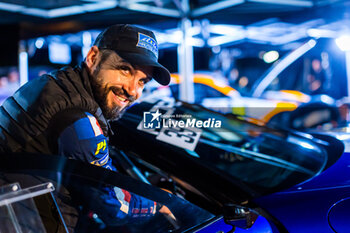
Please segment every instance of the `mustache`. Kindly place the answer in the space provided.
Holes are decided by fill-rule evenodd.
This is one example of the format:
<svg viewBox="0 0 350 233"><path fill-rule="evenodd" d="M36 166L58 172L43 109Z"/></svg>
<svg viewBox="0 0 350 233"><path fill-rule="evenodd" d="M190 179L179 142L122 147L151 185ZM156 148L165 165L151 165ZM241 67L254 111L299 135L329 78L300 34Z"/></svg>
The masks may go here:
<svg viewBox="0 0 350 233"><path fill-rule="evenodd" d="M122 96L126 98L130 103L135 101L136 100L136 96L129 95L129 93L123 89L118 87L110 87L110 91L111 91L116 95Z"/></svg>

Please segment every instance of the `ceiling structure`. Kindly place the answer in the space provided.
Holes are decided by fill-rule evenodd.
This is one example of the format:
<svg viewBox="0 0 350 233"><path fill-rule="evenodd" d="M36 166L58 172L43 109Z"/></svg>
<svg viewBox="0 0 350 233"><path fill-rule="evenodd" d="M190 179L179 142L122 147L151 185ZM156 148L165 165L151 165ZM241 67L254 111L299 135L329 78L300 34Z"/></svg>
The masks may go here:
<svg viewBox="0 0 350 233"><path fill-rule="evenodd" d="M350 2L346 0L223 0L219 1L211 0L43 0L0 0L0 27L7 28L14 23L19 29L20 40L55 34L76 33L70 38L59 37L64 40L71 40L80 32L90 29L104 28L115 23L129 23L147 26L157 33L158 40L162 46L177 46L178 52L179 72L186 81L181 84L180 98L189 102L193 101L193 83L191 83L193 71L193 57L192 50L187 48L188 46L211 47L243 42L251 42L264 44L284 46L305 38L314 37L336 37L350 32ZM27 57L24 62L20 62L20 67L27 71ZM84 35L78 35L78 43Z"/></svg>
<svg viewBox="0 0 350 233"><path fill-rule="evenodd" d="M179 21L183 18L188 18L192 20L197 20L201 23L219 24L239 25L243 27L249 26L250 30L246 32L247 37L254 36L254 28L262 28L270 34L294 30L300 31L305 25L309 30L314 24L318 27L342 20L350 19L349 13L350 3L345 0L223 0L219 1L209 0L44 0L0 0L0 25L20 24L21 38L27 38L56 33L75 32L87 29L102 28L115 23L129 23L145 25L162 30L178 27Z"/></svg>
<svg viewBox="0 0 350 233"><path fill-rule="evenodd" d="M0 30L6 34L13 25L19 30L19 39L25 39L45 37L46 42L60 42L81 47L88 47L82 40L84 31L89 30L91 39L88 41L93 41L101 29L116 23L131 23L146 26L156 32L160 48L177 47L183 42L183 32L180 28L181 22L184 18L191 20L192 26L187 28L187 33L190 37L189 44L195 47L204 47L227 46L240 44L244 47L244 42L249 42L263 46L277 46L279 50L292 50L299 46L298 42L305 39L323 37L334 38L350 32L350 1L346 0L223 0L219 1L211 0L43 0L0 0ZM29 44L34 45L36 41L32 40ZM13 36L8 38L13 41ZM56 37L51 35L61 35Z"/></svg>
<svg viewBox="0 0 350 233"><path fill-rule="evenodd" d="M123 9L173 18L183 18L181 17L196 18L206 16L213 17L218 12L224 10L231 15L238 14L262 14L300 11L306 9L317 8L332 5L347 1L341 0L223 0L219 1L207 0L48 0L44 1L38 0L0 0L0 10L34 17L50 19L65 17L94 12L112 10L117 13ZM5 22L18 21L18 19L6 19L2 18L0 22ZM22 19L36 21L32 18L28 18L22 17ZM121 14L120 19L126 16Z"/></svg>

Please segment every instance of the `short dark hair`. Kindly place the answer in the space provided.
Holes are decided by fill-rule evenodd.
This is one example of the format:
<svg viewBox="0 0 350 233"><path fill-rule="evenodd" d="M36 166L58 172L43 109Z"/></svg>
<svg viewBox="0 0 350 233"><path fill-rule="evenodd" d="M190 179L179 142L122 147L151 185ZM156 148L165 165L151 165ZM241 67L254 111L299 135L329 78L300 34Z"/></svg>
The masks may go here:
<svg viewBox="0 0 350 233"><path fill-rule="evenodd" d="M112 50L108 49L99 49L100 54L101 52L100 59L100 63L104 63L112 54L116 54L116 52Z"/></svg>
<svg viewBox="0 0 350 233"><path fill-rule="evenodd" d="M118 56L119 57L120 57L115 51L108 49L99 49L100 57L99 63L98 63L94 72L96 75L100 70L102 65L114 54Z"/></svg>

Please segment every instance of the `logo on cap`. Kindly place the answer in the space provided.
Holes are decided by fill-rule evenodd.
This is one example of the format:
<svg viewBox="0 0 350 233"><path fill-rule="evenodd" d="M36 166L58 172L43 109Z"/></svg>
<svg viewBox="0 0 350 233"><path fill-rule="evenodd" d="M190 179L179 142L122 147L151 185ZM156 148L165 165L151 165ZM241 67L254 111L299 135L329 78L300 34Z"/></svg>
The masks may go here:
<svg viewBox="0 0 350 233"><path fill-rule="evenodd" d="M147 35L140 33L138 33L138 43L135 45L137 46L148 50L152 52L156 57L158 60L158 45L156 41L154 39Z"/></svg>

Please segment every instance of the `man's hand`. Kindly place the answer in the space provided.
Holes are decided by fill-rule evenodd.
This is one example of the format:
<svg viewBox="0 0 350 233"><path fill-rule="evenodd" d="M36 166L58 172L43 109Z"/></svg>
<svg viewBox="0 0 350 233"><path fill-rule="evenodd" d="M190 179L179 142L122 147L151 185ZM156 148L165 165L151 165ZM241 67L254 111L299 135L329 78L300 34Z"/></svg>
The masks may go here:
<svg viewBox="0 0 350 233"><path fill-rule="evenodd" d="M172 216L173 219L176 220L175 216L173 215L169 208L163 205L159 210L160 211L158 212L163 214Z"/></svg>
<svg viewBox="0 0 350 233"><path fill-rule="evenodd" d="M179 229L180 227L177 222L176 218L170 210L169 208L164 205L159 209L159 213L160 213L164 214L168 221L172 224L175 229Z"/></svg>

